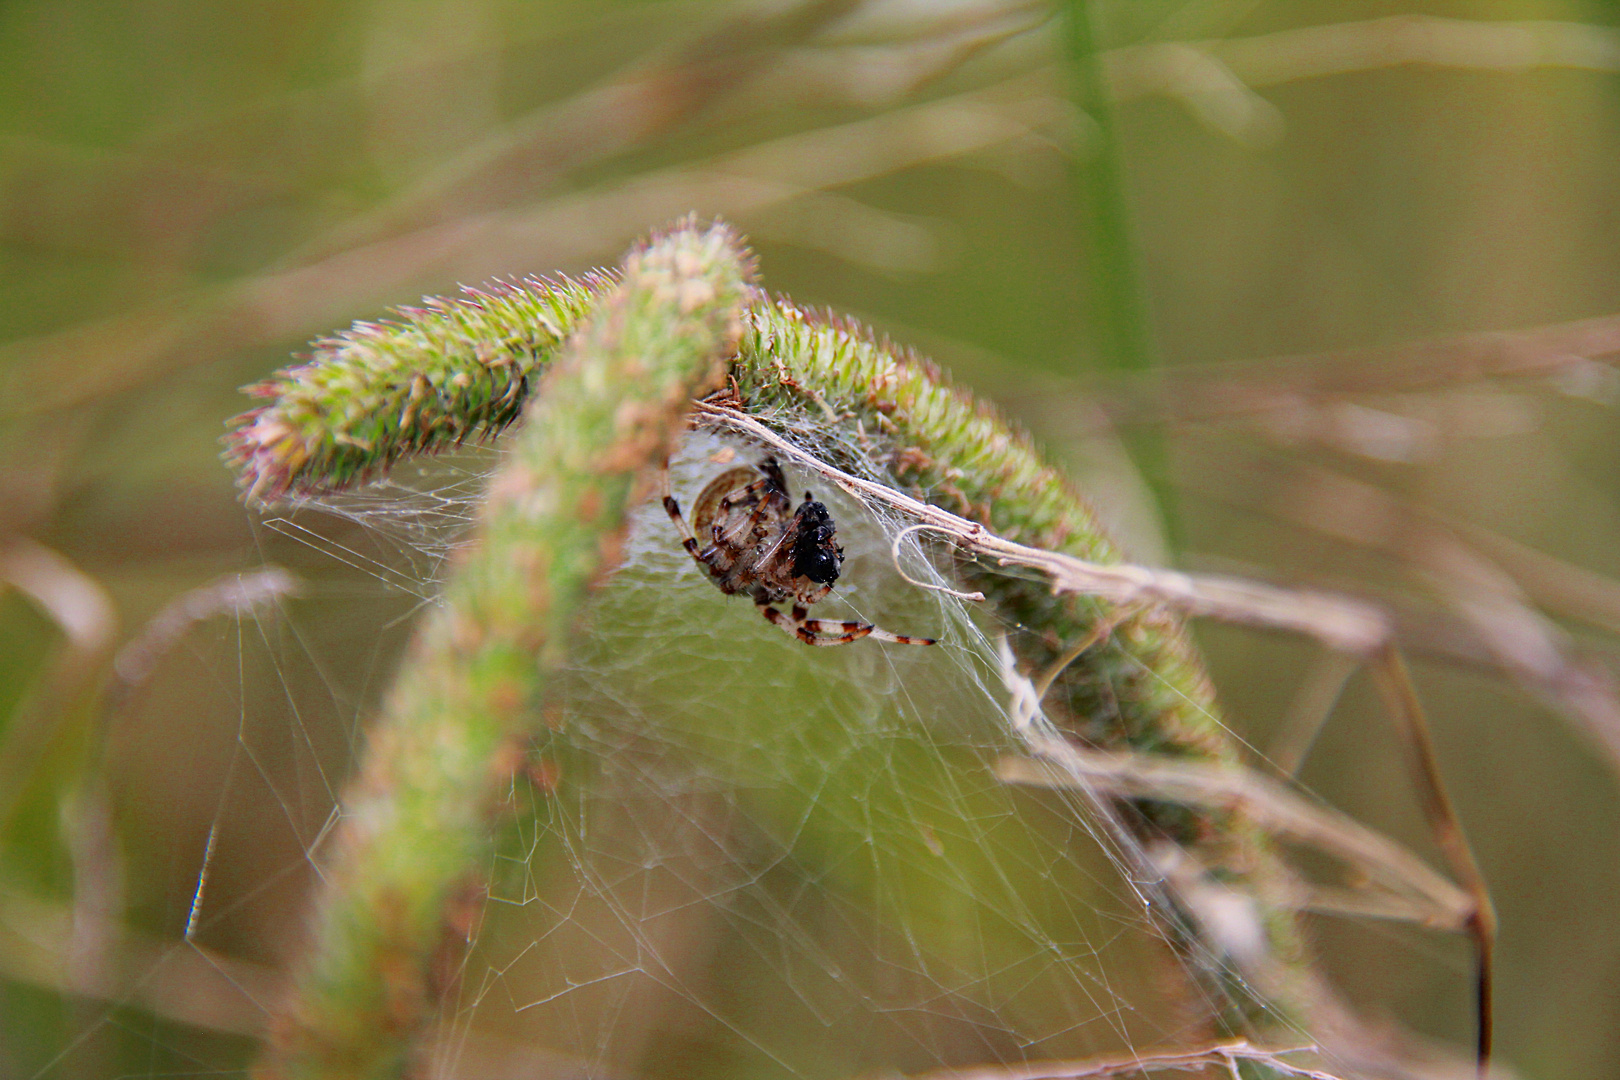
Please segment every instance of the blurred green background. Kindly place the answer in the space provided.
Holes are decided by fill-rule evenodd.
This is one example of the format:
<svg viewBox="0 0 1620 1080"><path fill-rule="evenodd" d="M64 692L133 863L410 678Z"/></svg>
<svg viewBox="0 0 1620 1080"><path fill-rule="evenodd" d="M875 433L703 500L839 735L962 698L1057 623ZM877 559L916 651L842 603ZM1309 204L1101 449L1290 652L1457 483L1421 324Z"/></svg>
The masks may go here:
<svg viewBox="0 0 1620 1080"><path fill-rule="evenodd" d="M854 314L932 356L1017 418L1078 474L1139 559L1373 594L1398 610L1438 732L1443 766L1502 913L1499 1025L1502 1058L1527 1077L1620 1077L1619 726L1610 677L1620 623L1620 455L1615 454L1620 277L1620 9L1598 2L1375 3L1346 0L1114 0L1097 11L1113 117L1079 111L1055 13L1042 4L883 0L791 3L409 0L237 3L10 0L0 5L0 912L0 1077L165 1075L244 1068L256 1020L201 990L212 971L242 989L289 960L309 876L303 850L326 819L353 744L438 569L411 546L424 526L342 521L317 545L265 526L241 506L217 454L222 422L245 406L238 392L319 333L465 282L611 263L638 233L689 209L731 217L753 239L769 287ZM1408 928L1321 919L1309 923L1327 969L1365 1011L1457 1045L1470 1038L1466 944ZM1235 727L1259 754L1288 757L1341 673L1308 642L1202 625L1197 630ZM1362 677L1352 676L1300 773L1306 785L1357 817L1432 854L1390 731ZM273 563L307 583L278 608L152 619L192 589ZM142 967L186 934L203 863L218 912L180 960ZM84 926L114 927L117 963L86 962ZM1144 342L1156 371L1121 371L1121 336Z"/></svg>

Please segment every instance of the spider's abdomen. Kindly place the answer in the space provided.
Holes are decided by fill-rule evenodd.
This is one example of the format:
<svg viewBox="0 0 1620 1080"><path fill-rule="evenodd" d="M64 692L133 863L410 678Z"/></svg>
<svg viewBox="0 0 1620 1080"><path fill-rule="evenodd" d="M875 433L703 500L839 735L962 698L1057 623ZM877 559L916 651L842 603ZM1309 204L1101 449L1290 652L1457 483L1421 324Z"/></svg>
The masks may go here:
<svg viewBox="0 0 1620 1080"><path fill-rule="evenodd" d="M843 555L835 541L835 526L825 506L821 502L807 501L800 508L796 516L797 530L794 539L792 557L792 574L822 585L831 586L838 578Z"/></svg>
<svg viewBox="0 0 1620 1080"><path fill-rule="evenodd" d="M775 493L768 485L760 483L760 471L750 466L727 470L708 483L694 502L692 514L692 524L700 545L705 546L721 541L738 548L746 541L742 528L762 501L767 501ZM782 523L791 512L786 495L782 494L772 502L787 505L787 513L778 505L768 506L754 523L756 527Z"/></svg>

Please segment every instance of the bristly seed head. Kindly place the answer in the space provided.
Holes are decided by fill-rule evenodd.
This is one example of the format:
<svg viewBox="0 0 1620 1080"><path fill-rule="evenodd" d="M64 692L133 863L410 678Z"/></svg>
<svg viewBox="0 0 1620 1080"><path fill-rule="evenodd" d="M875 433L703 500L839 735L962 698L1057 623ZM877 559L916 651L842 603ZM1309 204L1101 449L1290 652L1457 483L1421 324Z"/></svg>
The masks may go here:
<svg viewBox="0 0 1620 1080"><path fill-rule="evenodd" d="M518 418L528 393L529 379L555 355L567 329L574 327L615 279L598 272L576 280L500 282L457 298L429 298L420 306L396 309L393 321L355 323L348 331L315 341L309 359L243 391L269 403L229 420L224 453L250 503L270 503L286 496L333 492L382 474L399 458L497 434Z"/></svg>

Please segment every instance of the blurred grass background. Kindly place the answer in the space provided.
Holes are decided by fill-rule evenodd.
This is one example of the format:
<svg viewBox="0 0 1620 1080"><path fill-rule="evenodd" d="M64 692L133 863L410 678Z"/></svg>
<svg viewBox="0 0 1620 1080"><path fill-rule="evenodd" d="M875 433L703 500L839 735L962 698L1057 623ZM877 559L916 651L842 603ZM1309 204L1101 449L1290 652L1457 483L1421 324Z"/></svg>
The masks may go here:
<svg viewBox="0 0 1620 1080"><path fill-rule="evenodd" d="M65 917L105 909L139 951L183 935L205 846L230 839L210 888L234 898L205 940L234 961L283 964L307 879L285 826L324 819L338 774L266 791L230 771L237 748L291 724L338 769L404 638L413 599L358 573L307 597L297 626L245 616L190 625L152 671L121 681L107 664L167 604L216 578L271 563L330 579L330 557L252 525L216 455L222 420L244 408L236 387L267 374L312 335L462 282L611 263L636 234L687 209L732 217L754 240L770 287L856 314L940 360L1088 478L1102 510L1140 558L1375 594L1403 612L1452 788L1503 913L1499 1021L1502 1056L1528 1077L1620 1076L1620 848L1609 670L1620 625L1616 325L1454 347L1421 344L1451 335L1541 327L1620 313L1620 10L1598 2L1381 3L1346 0L1136 0L1100 6L1104 71L1118 105L1111 132L1070 105L1060 32L1043 4L955 2L641 3L400 0L231 3L9 0L0 15L0 570L0 1076L156 1074L241 1067L251 1047L240 1015L211 1015L187 982L76 969ZM1323 920L1310 923L1329 969L1366 1010L1455 1043L1469 1038L1465 945L1405 929ZM1428 852L1399 756L1367 685L1353 677L1301 774L1334 804ZM1263 752L1297 738L1302 684L1332 688L1334 672L1306 642L1200 626L1217 685L1242 733ZM1156 378L1118 373L1094 216L1073 181L1115 150ZM122 857L98 860L60 808L105 805ZM392 537L353 529L340 542L389 548ZM277 655L317 656L292 682ZM95 888L85 866L123 867ZM1120 447L1150 463L1145 487Z"/></svg>

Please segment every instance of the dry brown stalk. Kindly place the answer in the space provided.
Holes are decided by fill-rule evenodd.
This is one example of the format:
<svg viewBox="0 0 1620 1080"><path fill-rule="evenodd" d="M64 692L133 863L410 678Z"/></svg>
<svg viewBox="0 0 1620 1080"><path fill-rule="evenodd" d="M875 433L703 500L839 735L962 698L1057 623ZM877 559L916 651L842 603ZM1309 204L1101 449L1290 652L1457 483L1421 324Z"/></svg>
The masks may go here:
<svg viewBox="0 0 1620 1080"><path fill-rule="evenodd" d="M308 336L358 307L382 305L399 294L451 279L470 280L598 258L651 219L674 216L695 204L739 218L825 188L1023 138L1043 127L1073 123L1056 92L1055 72L1017 57L1021 74L991 87L838 128L787 137L733 154L634 178L606 191L569 194L529 211L499 210L506 202L484 198L481 213L425 211L464 184L476 186L571 142L569 132L603 122L602 107L646 94L646 79L705 82L701 70L709 58L699 42L675 60L654 60L486 145L415 193L367 216L344 233L346 247L328 238L323 256L293 269L273 270L217 291L201 290L108 319L0 346L0 357L15 374L1 396L29 413L59 409L139 384L158 373L268 341ZM1420 62L1511 69L1577 60L1603 54L1602 48L1568 43L1607 40L1605 28L1553 23L1496 23L1399 17L1234 40L1176 45L1225 64L1242 84L1261 85L1364 69L1332 58L1345 47L1367 67ZM1520 370L1566 366L1575 358L1615 351L1620 320L1608 318L1530 331L1458 338L1458 366ZM874 125L857 162L893 143L887 120L916 130L893 145L903 151L840 176L770 182L766 173L734 168L771 157L835 165L840 153L857 149L825 136L857 133L863 123ZM937 143L950 132L949 107L980 99L990 107L1032 94L1045 99L1045 119L994 134L968 122L966 143L954 149ZM1165 42L1112 53L1119 100L1159 92L1209 101L1202 82L1123 74L1137 68L1154 69ZM761 40L789 41L825 24L838 5L808 4L785 15L781 26L757 31ZM759 70L759 57L777 54L739 47L721 67L728 79ZM695 92L681 100L693 109L712 98ZM420 225L402 233L395 217ZM532 179L505 194L534 190Z"/></svg>
<svg viewBox="0 0 1620 1080"><path fill-rule="evenodd" d="M375 306L436 281L479 279L584 262L601 256L652 219L674 218L696 204L714 208L737 219L817 192L1021 139L1067 115L1044 77L1026 77L983 91L975 91L878 117L790 136L717 157L642 175L604 188L565 195L532 208L466 216L345 251L306 266L248 278L219 293L196 295L56 333L0 345L0 358L13 373L0 395L14 411L34 413L65 408L141 383L167 370L217 357L222 351L315 334L359 307Z"/></svg>
<svg viewBox="0 0 1620 1080"><path fill-rule="evenodd" d="M21 536L8 538L0 547L0 591L9 586L18 590L62 631L66 643L25 706L11 720L0 743L0 832L8 827L21 802L29 780L54 743L70 725L83 718L85 708L98 692L97 674L108 659L116 639L118 623L117 609L101 583L55 550Z"/></svg>
<svg viewBox="0 0 1620 1080"><path fill-rule="evenodd" d="M297 592L300 584L295 576L280 567L266 566L249 572L223 575L180 595L160 609L114 656L112 664L114 684L109 690L108 711L115 711L119 698L149 678L154 667L184 634L200 622L218 615L247 616Z"/></svg>
<svg viewBox="0 0 1620 1080"><path fill-rule="evenodd" d="M686 121L710 103L732 91L778 57L781 50L811 36L857 9L863 0L802 0L770 9L747 7L673 48L636 61L599 84L556 105L542 108L500 129L448 161L413 188L358 217L291 261L304 264L356 247L492 211L558 184L563 175L648 141Z"/></svg>
<svg viewBox="0 0 1620 1080"><path fill-rule="evenodd" d="M1273 476L1266 484L1243 484L1244 492L1267 492L1263 509L1274 516L1357 547L1384 552L1400 560L1410 573L1436 592L1457 617L1455 627L1467 631L1459 644L1488 662L1491 668L1573 717L1615 764L1620 764L1620 701L1604 672L1591 670L1575 653L1565 632L1533 607L1512 570L1526 568L1546 574L1548 559L1528 563L1522 547L1491 535L1476 527L1459 529L1375 485L1324 468L1291 465L1283 483ZM1505 566L1479 549L1487 544L1513 560ZM1248 505L1255 496L1227 491L1222 496Z"/></svg>
<svg viewBox="0 0 1620 1080"><path fill-rule="evenodd" d="M1330 651L1322 653L1307 671L1281 722L1266 757L1281 775L1292 777L1296 775L1343 691L1345 685L1359 665L1352 659Z"/></svg>
<svg viewBox="0 0 1620 1080"><path fill-rule="evenodd" d="M1039 1061L1016 1065L999 1065L947 1069L912 1075L906 1080L1095 1080L1106 1077L1129 1076L1160 1070L1187 1071L1212 1067L1223 1068L1236 1078L1238 1062L1253 1062L1276 1070L1279 1075L1301 1077L1311 1080L1339 1080L1333 1074L1286 1061L1288 1055L1314 1052L1316 1047L1309 1045L1281 1048L1258 1047L1242 1039L1189 1050L1169 1050L1101 1058L1061 1061Z"/></svg>
<svg viewBox="0 0 1620 1080"><path fill-rule="evenodd" d="M282 979L265 966L219 954L191 943L153 938L110 920L92 929L109 943L109 963L95 970L72 962L76 940L84 935L83 911L14 893L0 893L0 971L7 979L79 997L137 1007L174 1022L210 1030L249 1035L262 1034L267 1017L266 1009L282 989Z"/></svg>
<svg viewBox="0 0 1620 1080"><path fill-rule="evenodd" d="M1465 928L1476 944L1476 975L1477 1055L1481 1080L1487 1075L1492 1051L1493 1029L1492 997L1494 969L1493 958L1497 921L1486 880L1478 865L1439 772L1437 756L1426 714L1403 658L1393 645L1385 646L1373 667L1379 690L1407 748L1424 813L1438 845L1472 901Z"/></svg>
<svg viewBox="0 0 1620 1080"><path fill-rule="evenodd" d="M1620 634L1620 582L1609 576L1573 564L1514 540L1494 530L1467 521L1447 521L1447 525L1484 553L1513 578L1529 597L1544 608L1582 621L1613 634Z"/></svg>
<svg viewBox="0 0 1620 1080"><path fill-rule="evenodd" d="M1253 770L1165 760L1137 753L1093 751L1056 741L1041 745L1041 758L1009 757L998 762L995 774L1004 781L1030 786L1078 790L1127 799L1151 799L1210 809L1240 811L1271 833L1332 856L1389 890L1388 906L1379 907L1381 913L1452 933L1464 930L1475 904L1467 893L1443 878L1402 846L1333 809L1312 802ZM1290 899L1291 907L1316 907L1313 893L1306 892Z"/></svg>
<svg viewBox="0 0 1620 1080"><path fill-rule="evenodd" d="M1119 605L1161 604L1190 615L1205 616L1243 624L1304 633L1337 650L1361 656L1370 655L1390 640L1391 624L1381 609L1360 600L1321 592L1290 590L1238 579L1154 569L1135 565L1095 563L1005 540L974 522L886 487L853 476L814 458L758 421L735 410L700 403L698 412L760 440L860 497L889 506L946 537L964 551L1009 565L1032 568L1050 577L1055 591L1094 596Z"/></svg>
<svg viewBox="0 0 1620 1080"><path fill-rule="evenodd" d="M1204 423L1268 413L1301 414L1292 427L1305 427L1341 398L1364 394L1413 392L1494 379L1544 379L1574 372L1579 382L1594 382L1601 373L1593 367L1620 353L1620 316L1608 316L1517 330L1465 334L1397 345L1231 361L1165 372L1165 382L1148 397L1127 386L1102 394L1101 401L1108 410L1121 418L1177 424Z"/></svg>

